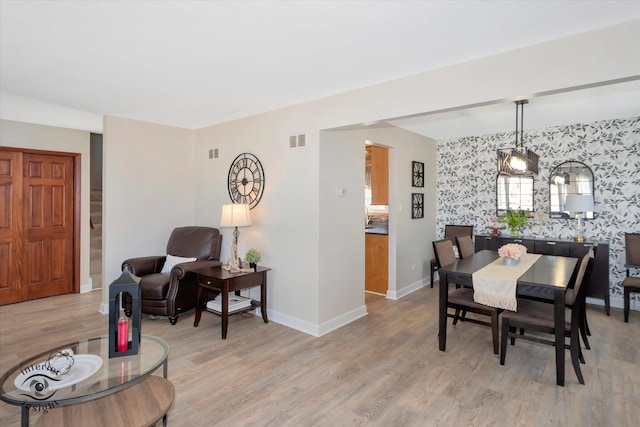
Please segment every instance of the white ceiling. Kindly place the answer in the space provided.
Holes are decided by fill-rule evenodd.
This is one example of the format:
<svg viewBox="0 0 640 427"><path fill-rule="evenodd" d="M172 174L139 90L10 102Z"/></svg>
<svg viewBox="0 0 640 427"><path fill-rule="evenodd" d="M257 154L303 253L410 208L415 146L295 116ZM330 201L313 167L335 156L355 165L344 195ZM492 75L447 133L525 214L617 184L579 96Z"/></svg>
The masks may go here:
<svg viewBox="0 0 640 427"><path fill-rule="evenodd" d="M104 114L194 129L316 99L562 37L640 18L640 1L140 1L0 1L0 116L14 120L42 111L76 124L64 126L95 131ZM466 125L477 123L479 134L514 128L514 105L502 105L401 120L392 123L438 139L456 136L453 123L464 118ZM633 106L638 113L637 102L629 98L628 90L640 100L637 83L626 83L626 90L591 89L582 93L601 107L604 101ZM574 101L557 96L533 99L525 109L525 127L536 127L535 119L545 114L556 117L550 106ZM492 117L506 124L491 123ZM572 110L561 105L560 111Z"/></svg>

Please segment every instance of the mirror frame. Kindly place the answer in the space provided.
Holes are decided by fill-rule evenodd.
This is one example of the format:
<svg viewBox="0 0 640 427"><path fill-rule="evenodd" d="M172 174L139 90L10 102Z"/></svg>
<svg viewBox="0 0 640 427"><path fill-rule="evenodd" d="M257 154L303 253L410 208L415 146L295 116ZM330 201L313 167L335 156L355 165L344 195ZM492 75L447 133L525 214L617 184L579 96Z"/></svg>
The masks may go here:
<svg viewBox="0 0 640 427"><path fill-rule="evenodd" d="M584 163L579 161L570 160L557 165L551 170L548 187L549 191L549 218L554 219L576 219L571 216L569 211L559 210L553 211L552 206L564 207L560 200L562 196L558 191L552 191L552 187L561 185L567 187L575 184L574 186L588 182L589 189L582 188L581 191L564 191L564 198L566 200L566 194L589 194L595 197L594 191L595 187L594 175L592 169ZM596 216L594 212L586 212L582 219L594 219ZM564 178L564 183L557 183L556 177ZM558 200L553 201L554 197Z"/></svg>

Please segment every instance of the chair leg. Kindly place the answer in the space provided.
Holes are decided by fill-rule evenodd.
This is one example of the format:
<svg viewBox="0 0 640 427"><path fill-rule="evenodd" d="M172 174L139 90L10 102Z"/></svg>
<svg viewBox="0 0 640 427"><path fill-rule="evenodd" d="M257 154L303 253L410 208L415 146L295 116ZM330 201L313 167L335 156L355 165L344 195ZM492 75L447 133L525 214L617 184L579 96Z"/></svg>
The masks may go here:
<svg viewBox="0 0 640 427"><path fill-rule="evenodd" d="M582 350L579 344L578 343L579 356L579 360L581 364L586 364Z"/></svg>
<svg viewBox="0 0 640 427"><path fill-rule="evenodd" d="M461 316L461 320L465 320L466 318L467 310L464 310L463 308Z"/></svg>
<svg viewBox="0 0 640 427"><path fill-rule="evenodd" d="M570 344L570 348L572 363L576 374L580 384L585 384L584 379L581 372L579 360L580 347L579 343L579 339L577 331L575 330L571 332ZM556 345L560 345L557 342Z"/></svg>
<svg viewBox="0 0 640 427"><path fill-rule="evenodd" d="M437 269L436 265L433 263L431 263L430 266L430 287L433 288L434 278L434 274Z"/></svg>
<svg viewBox="0 0 640 427"><path fill-rule="evenodd" d="M460 317L460 309L456 309L455 312L454 316L453 325L456 326L458 321Z"/></svg>
<svg viewBox="0 0 640 427"><path fill-rule="evenodd" d="M494 354L498 355L499 353L499 332L498 315L497 311L494 311L491 315L491 321L492 335Z"/></svg>
<svg viewBox="0 0 640 427"><path fill-rule="evenodd" d="M512 327L509 328L509 332L511 335L511 345L514 345L515 343L515 337L516 329L518 328ZM523 335L523 328L521 328L520 331L521 331L521 335Z"/></svg>
<svg viewBox="0 0 640 427"><path fill-rule="evenodd" d="M500 361L500 365L504 365L505 363L506 354L507 348L507 341L509 333L509 322L508 320L503 318L502 323L501 342Z"/></svg>
<svg viewBox="0 0 640 427"><path fill-rule="evenodd" d="M585 346L585 348L591 350L590 345L588 340L587 335L590 335L586 318L586 309L584 306L582 309L581 317L581 321L579 327L581 336Z"/></svg>
<svg viewBox="0 0 640 427"><path fill-rule="evenodd" d="M630 293L631 289L629 287L625 287L624 290L624 323L628 323L629 312L630 308Z"/></svg>
<svg viewBox="0 0 640 427"><path fill-rule="evenodd" d="M591 334L587 319L586 312L586 304L584 308L583 306L583 317L586 334L589 336L591 336Z"/></svg>

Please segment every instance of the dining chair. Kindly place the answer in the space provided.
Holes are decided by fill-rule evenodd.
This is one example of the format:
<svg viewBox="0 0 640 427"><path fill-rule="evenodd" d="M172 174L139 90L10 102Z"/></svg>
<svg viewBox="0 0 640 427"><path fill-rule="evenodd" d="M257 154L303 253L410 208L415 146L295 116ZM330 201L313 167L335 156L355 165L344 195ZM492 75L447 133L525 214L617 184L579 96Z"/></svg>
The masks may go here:
<svg viewBox="0 0 640 427"><path fill-rule="evenodd" d="M466 235L473 236L473 226L467 225L445 225L445 229L444 238L453 240L456 236L461 235ZM435 257L430 260L430 287L433 288L434 279L434 275L436 271L440 268Z"/></svg>
<svg viewBox="0 0 640 427"><path fill-rule="evenodd" d="M630 293L640 293L640 277L635 277L630 274L632 269L636 270L640 269L640 233L625 233L625 245L626 261L625 265L626 269L626 278L623 280L622 285L624 292L624 322L628 324L628 320L630 308Z"/></svg>
<svg viewBox="0 0 640 427"><path fill-rule="evenodd" d="M458 235L460 236L455 236L456 244L458 248L458 251L460 258L466 258L475 253L475 250L472 238L470 235Z"/></svg>
<svg viewBox="0 0 640 427"><path fill-rule="evenodd" d="M544 339L536 335L527 335L527 331L533 330L542 333L555 335L554 318L554 305L548 303L530 299L518 298L517 313L506 309L502 314L502 332L501 341L500 364L505 365L507 346L507 339L511 338L511 345L515 344L516 338L528 340L553 346L562 345L569 349L574 370L580 383L585 384L580 367L580 362L585 363L580 347L579 328L582 314L581 310L585 304L586 294L586 286L581 286L587 281L590 274L595 251L591 250L581 259L578 271L576 275L572 292L565 296L565 316L564 337L570 337L570 344L563 343L557 343L553 340ZM520 334L515 333L519 327Z"/></svg>
<svg viewBox="0 0 640 427"><path fill-rule="evenodd" d="M580 305L579 309L579 319L578 328L586 350L590 350L591 348L588 338L591 334L587 321L586 308L586 302ZM574 293L576 292L575 285L575 278L572 283L570 283L565 295L565 306L572 309L575 299ZM587 252L595 261L595 254L597 250L597 246L593 244ZM591 278L589 274L589 277L582 279L586 282L582 287L586 288ZM585 300L587 291L585 289Z"/></svg>
<svg viewBox="0 0 640 427"><path fill-rule="evenodd" d="M499 335L498 316L502 310L497 308L492 307L477 303L473 300L473 289L462 287L448 291L448 299L447 308L451 308L455 310L454 314L447 313L447 317L453 318L453 325L457 325L458 320L479 324L491 327L492 331L493 348L494 354L499 354ZM444 239L432 242L436 258L438 265L443 266L448 265L456 261L452 240L448 239ZM469 312L490 317L490 321L485 321L473 318L469 318L465 316L466 312ZM462 310L463 316L459 315Z"/></svg>

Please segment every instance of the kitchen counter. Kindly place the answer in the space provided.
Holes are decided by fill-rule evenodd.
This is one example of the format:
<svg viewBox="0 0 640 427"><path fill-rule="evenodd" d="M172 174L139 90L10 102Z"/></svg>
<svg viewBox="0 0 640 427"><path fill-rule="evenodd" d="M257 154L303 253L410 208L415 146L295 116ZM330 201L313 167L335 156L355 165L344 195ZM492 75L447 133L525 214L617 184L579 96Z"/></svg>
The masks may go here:
<svg viewBox="0 0 640 427"><path fill-rule="evenodd" d="M371 234L388 235L388 226L386 225L376 225L370 226L372 225L365 227L365 233L367 234Z"/></svg>

